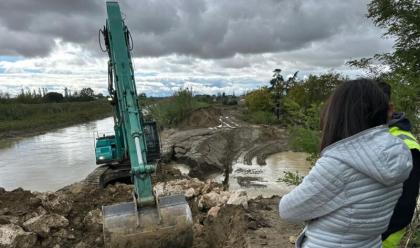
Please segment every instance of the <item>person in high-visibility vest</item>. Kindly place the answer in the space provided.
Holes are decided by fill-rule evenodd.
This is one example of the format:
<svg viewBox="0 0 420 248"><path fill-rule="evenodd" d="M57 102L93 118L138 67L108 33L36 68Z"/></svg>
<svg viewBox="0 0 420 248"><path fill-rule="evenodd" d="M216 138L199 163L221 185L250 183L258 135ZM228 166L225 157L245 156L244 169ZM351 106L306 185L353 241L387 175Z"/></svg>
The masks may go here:
<svg viewBox="0 0 420 248"><path fill-rule="evenodd" d="M390 104L390 113L389 130L391 134L403 140L410 150L413 158L413 166L409 177L403 184L403 191L396 205L387 230L382 234L383 248L396 248L400 247L401 240L404 237L407 226L411 223L416 207L417 197L419 193L420 179L420 145L415 136L411 132L411 124L404 114L395 112L392 104ZM391 89L390 85L384 82L380 82L379 85L385 94L390 99L391 97Z"/></svg>

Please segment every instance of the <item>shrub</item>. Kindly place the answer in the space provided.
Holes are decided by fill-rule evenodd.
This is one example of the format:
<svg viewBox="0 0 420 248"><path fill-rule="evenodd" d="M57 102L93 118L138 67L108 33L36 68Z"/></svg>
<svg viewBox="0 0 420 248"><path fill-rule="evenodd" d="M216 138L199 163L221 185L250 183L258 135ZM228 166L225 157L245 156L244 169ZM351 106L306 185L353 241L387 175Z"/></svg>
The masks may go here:
<svg viewBox="0 0 420 248"><path fill-rule="evenodd" d="M294 150L299 151L310 153L318 153L319 149L320 141L320 133L317 131L312 130L301 127L294 127L292 128L291 128L289 144Z"/></svg>
<svg viewBox="0 0 420 248"><path fill-rule="evenodd" d="M147 109L153 118L157 121L160 126L167 127L174 127L187 117L193 110L202 107L208 106L208 103L200 102L194 99L191 92L187 89L181 89L175 93L172 97L165 99L147 106Z"/></svg>
<svg viewBox="0 0 420 248"><path fill-rule="evenodd" d="M268 112L273 110L273 106L274 106L271 92L270 91L267 87L264 87L257 90L253 91L246 96L245 95L246 105L251 112L255 111L259 111Z"/></svg>

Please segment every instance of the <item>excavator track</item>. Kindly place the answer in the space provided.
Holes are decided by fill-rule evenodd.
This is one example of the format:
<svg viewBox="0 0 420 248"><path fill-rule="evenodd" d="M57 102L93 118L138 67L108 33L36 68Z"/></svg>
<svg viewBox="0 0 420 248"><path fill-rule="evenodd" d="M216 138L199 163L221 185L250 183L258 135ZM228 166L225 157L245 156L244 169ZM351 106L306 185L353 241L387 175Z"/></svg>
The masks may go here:
<svg viewBox="0 0 420 248"><path fill-rule="evenodd" d="M124 163L116 165L108 164L102 165L98 167L86 177L83 183L87 185L96 187L103 188L110 184L117 182L126 182L124 183L130 182L130 178L129 173L131 168L129 163Z"/></svg>

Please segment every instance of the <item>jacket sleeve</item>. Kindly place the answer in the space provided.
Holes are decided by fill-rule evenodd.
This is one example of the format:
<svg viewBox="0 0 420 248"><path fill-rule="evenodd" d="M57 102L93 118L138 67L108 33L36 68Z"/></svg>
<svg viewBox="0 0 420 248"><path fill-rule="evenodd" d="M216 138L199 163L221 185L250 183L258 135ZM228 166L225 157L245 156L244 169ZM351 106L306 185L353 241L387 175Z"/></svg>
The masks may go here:
<svg viewBox="0 0 420 248"><path fill-rule="evenodd" d="M282 219L297 223L314 219L327 214L343 206L345 200L344 193L344 182L342 180L345 168L340 162L330 158L321 157L309 173L304 179L302 183L289 193L281 198L279 205L279 212Z"/></svg>

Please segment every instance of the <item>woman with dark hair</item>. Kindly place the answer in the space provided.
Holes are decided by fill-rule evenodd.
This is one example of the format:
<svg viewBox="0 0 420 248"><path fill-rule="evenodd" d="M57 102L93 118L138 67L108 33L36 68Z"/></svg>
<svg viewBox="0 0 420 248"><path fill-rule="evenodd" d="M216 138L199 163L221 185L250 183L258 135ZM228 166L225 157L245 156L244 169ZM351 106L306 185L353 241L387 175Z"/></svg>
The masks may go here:
<svg viewBox="0 0 420 248"><path fill-rule="evenodd" d="M381 248L381 235L386 229L392 214L395 205L401 193L402 183L409 175L412 165L411 155L408 149L401 140L391 135L387 125L389 101L373 80L359 79L344 82L338 87L330 98L321 117L322 132L321 149L321 156L300 185L282 198L279 204L280 217L292 222L306 222L306 226L296 243L296 247L313 248L336 248L340 247L353 248Z"/></svg>

